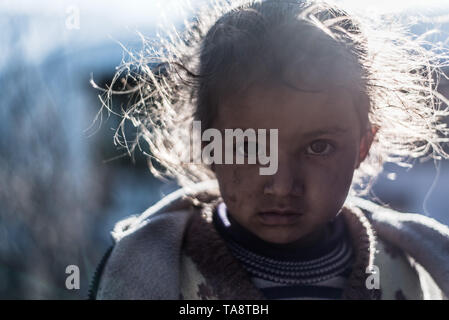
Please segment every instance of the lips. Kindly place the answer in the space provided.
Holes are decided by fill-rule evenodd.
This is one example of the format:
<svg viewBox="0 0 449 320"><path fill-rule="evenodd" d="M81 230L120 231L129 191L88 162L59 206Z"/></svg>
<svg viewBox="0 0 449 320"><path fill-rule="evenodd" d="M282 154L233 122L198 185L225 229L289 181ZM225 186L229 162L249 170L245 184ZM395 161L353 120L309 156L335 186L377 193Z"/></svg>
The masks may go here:
<svg viewBox="0 0 449 320"><path fill-rule="evenodd" d="M294 210L288 209L274 209L272 210L267 210L259 212L258 215L262 224L273 226L274 225L287 225L297 223L303 215L302 213Z"/></svg>

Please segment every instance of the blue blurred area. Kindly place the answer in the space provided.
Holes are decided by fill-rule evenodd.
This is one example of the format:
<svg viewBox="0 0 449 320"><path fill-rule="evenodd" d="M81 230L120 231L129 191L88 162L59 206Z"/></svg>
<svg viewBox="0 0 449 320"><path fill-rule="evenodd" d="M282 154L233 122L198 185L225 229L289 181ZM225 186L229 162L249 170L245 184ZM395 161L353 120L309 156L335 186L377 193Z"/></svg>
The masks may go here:
<svg viewBox="0 0 449 320"><path fill-rule="evenodd" d="M114 148L112 137L119 120L113 117L104 119L100 127L98 122L91 127L94 118L100 107L99 92L88 83L92 76L97 84L108 84L123 56L123 50L117 42L132 50L142 48L136 29L150 37L155 36L156 26L165 19L177 24L183 17L174 10L168 10L172 15L162 16L160 6L177 6L177 1L138 1L114 2L101 0L95 2L79 1L6 1L0 4L0 86L1 90L0 113L0 299L80 299L86 296L90 279L97 264L110 242L109 234L115 222L128 215L139 213L175 188L175 184L162 184L150 174L142 157L136 157L135 164L126 157L111 161L125 151ZM402 211L421 212L449 224L449 163L445 161L437 164L438 171L432 162L417 165L408 171L389 164L374 187L374 193L381 200ZM67 290L65 286L65 269L67 265L78 265L81 272L81 290ZM416 26L415 32L420 33L433 25L431 21ZM444 19L437 23L447 33L449 23ZM396 180L389 180L387 174L396 171ZM444 41L446 33L442 33L434 41ZM78 11L79 17L78 26L75 18Z"/></svg>
<svg viewBox="0 0 449 320"><path fill-rule="evenodd" d="M89 283L97 263L110 243L109 233L116 222L125 216L141 212L165 194L174 189L173 185L163 185L152 177L141 158L134 164L127 158L111 161L125 151L114 148L112 135L120 120L113 117L92 123L101 105L97 95L101 93L89 84L91 78L101 85L107 85L124 55L119 42L131 50L141 48L141 41L137 34L137 30L150 37L155 35L156 25L162 21L156 1L145 3L134 1L120 2L100 1L90 4L84 1L44 1L36 2L21 2L0 3L0 23L2 48L0 54L0 85L2 89L0 106L0 298L61 299L77 299L86 297ZM65 286L65 269L67 265L76 265L80 268L81 280L80 290L67 290ZM173 14L172 19L176 22L180 17Z"/></svg>

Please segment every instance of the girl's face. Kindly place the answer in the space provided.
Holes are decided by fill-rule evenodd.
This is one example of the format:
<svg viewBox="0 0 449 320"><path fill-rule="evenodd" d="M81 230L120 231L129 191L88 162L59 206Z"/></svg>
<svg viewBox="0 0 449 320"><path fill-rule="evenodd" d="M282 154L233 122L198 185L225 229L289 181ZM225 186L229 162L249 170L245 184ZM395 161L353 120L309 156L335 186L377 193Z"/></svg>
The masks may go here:
<svg viewBox="0 0 449 320"><path fill-rule="evenodd" d="M217 118L213 126L224 133L224 129L278 129L278 171L273 175L259 175L260 164L218 164L213 165L222 196L232 217L245 228L263 240L274 243L289 243L295 241L300 244L305 244L315 241L324 234L326 224L337 216L347 196L352 180L354 171L367 154L372 138L361 135L360 121L350 92L342 88L316 93L302 92L282 85L258 84L251 87L242 95L233 96L220 104Z"/></svg>

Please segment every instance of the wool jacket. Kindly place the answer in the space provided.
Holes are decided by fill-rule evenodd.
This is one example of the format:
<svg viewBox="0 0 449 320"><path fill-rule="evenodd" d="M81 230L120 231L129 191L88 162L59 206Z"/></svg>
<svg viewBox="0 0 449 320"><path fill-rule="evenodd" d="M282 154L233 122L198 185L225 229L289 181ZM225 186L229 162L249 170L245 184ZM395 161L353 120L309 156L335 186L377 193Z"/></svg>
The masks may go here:
<svg viewBox="0 0 449 320"><path fill-rule="evenodd" d="M244 300L265 298L250 280L250 276L230 251L211 223L212 211L221 198L215 180L198 184L193 187L181 189L167 196L141 214L126 219L118 223L112 233L115 243L101 263L92 285L91 298L104 299L233 299ZM343 299L447 299L449 295L449 228L433 219L417 214L396 212L360 198L348 198L341 211L349 234L355 255L352 271L343 292Z"/></svg>

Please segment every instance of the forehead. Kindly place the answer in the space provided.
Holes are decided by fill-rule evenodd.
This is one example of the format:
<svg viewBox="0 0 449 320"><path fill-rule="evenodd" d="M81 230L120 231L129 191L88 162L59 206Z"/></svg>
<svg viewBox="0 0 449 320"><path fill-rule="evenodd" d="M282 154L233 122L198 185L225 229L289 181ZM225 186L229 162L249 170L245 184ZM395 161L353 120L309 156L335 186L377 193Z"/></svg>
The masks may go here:
<svg viewBox="0 0 449 320"><path fill-rule="evenodd" d="M234 95L219 104L218 116L215 123L220 129L229 128L252 128L279 129L279 135L299 137L310 132L340 127L351 133L360 133L360 124L354 101L354 93L342 87L329 88L324 91L303 91L284 85L279 84L259 83L250 87L243 93Z"/></svg>

